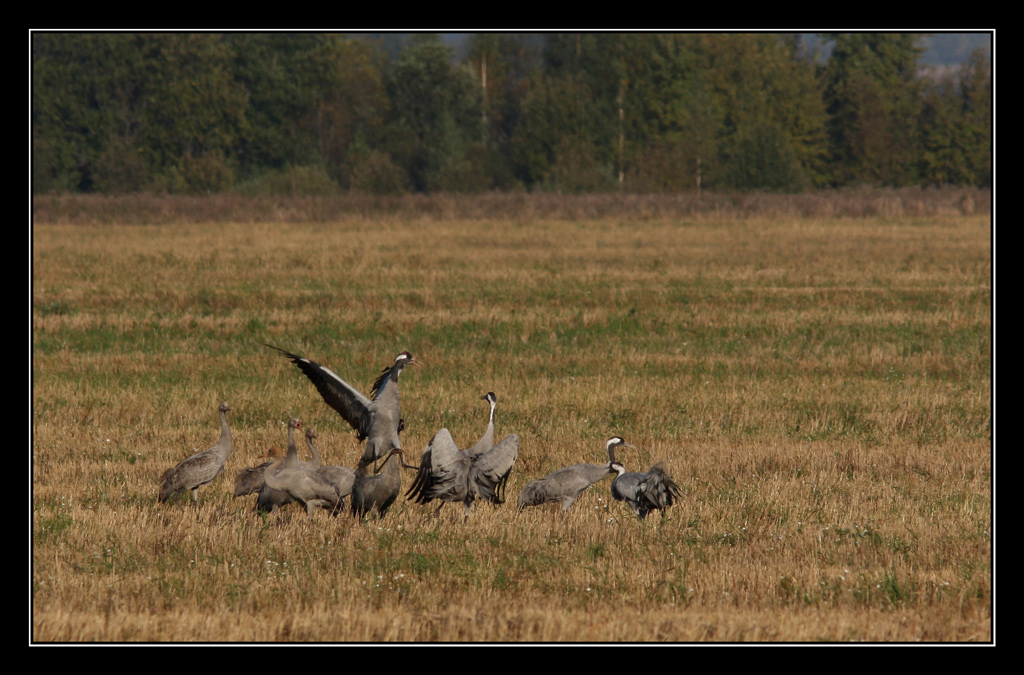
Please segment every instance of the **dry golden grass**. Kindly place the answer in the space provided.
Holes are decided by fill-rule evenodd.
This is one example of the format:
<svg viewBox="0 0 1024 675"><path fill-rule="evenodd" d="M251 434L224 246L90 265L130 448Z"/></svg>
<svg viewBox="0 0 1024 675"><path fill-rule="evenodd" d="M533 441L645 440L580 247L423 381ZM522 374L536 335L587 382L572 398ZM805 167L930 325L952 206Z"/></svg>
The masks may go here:
<svg viewBox="0 0 1024 675"><path fill-rule="evenodd" d="M991 488L991 233L988 215L949 214L918 217L629 219L340 217L329 222L36 225L33 234L32 640L36 641L586 641L992 641ZM365 392L379 369L405 348L427 364L402 375L406 446L414 461L436 429L446 425L463 445L482 433L486 410L478 396L492 389L499 395L498 434L518 433L522 444L505 506L478 505L464 524L460 507L420 507L402 500L379 524L289 511L264 519L252 513L253 498L230 499L230 475L285 438L283 422L293 414L318 430L320 447L330 462L353 465L360 449L353 434L294 367L261 344L267 341L322 361ZM554 506L515 512L514 500L525 481L571 463L602 460L604 439L620 433L636 447L619 453L631 471L665 459L684 492L681 504L642 523L609 496L609 480L592 487L564 517ZM156 503L156 479L165 468L217 440L216 404L229 399L235 446L225 475L200 491L200 506Z"/></svg>

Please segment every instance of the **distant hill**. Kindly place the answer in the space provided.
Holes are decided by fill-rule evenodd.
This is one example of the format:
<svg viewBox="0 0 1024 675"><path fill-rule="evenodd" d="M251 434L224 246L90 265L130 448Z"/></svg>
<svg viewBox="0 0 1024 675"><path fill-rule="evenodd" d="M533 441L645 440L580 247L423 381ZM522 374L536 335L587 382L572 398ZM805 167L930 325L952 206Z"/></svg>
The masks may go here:
<svg viewBox="0 0 1024 675"><path fill-rule="evenodd" d="M922 56L922 62L929 65L958 65L964 63L975 49L982 48L991 58L992 44L992 35L988 33L937 33L929 37L924 38L923 42L927 50Z"/></svg>
<svg viewBox="0 0 1024 675"><path fill-rule="evenodd" d="M922 45L926 51L922 54L921 61L922 65L941 66L952 66L964 63L972 52L978 48L985 49L987 54L991 57L992 35L987 32L937 32L922 38ZM461 59L468 51L468 42L472 33L442 33L442 38L456 48L456 57ZM817 44L822 51L822 57L826 59L831 50L829 44L818 40L818 33L804 33L803 35L809 46ZM397 50L404 41L402 34L393 34L387 42Z"/></svg>
<svg viewBox="0 0 1024 675"><path fill-rule="evenodd" d="M921 56L921 66L957 66L963 64L974 50L978 48L985 49L987 54L991 57L992 35L987 32L936 32L923 36L920 44L925 50ZM822 60L827 59L831 52L832 46L830 41L822 40L819 33L802 33L801 36L808 49L816 48L820 50Z"/></svg>

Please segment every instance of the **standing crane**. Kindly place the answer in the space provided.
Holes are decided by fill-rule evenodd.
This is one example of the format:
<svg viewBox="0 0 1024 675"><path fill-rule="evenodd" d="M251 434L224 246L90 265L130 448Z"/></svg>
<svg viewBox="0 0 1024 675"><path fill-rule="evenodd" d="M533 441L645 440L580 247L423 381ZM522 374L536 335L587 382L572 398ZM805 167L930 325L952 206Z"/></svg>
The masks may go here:
<svg viewBox="0 0 1024 675"><path fill-rule="evenodd" d="M265 474L270 465L277 459L285 457L279 448L275 446L269 449L267 455L271 460L252 469L243 469L238 472L236 482L236 496L243 480L255 483L256 478L245 472L260 470L259 476L260 482L255 510L264 513L274 513L282 506L296 501L287 491L269 487L266 483ZM321 464L321 458L317 452L313 452L311 460L307 462L297 461L297 449L294 437L294 428L289 425L288 449L296 454L295 464L299 467L309 470L316 470ZM296 420L296 427L302 424Z"/></svg>
<svg viewBox="0 0 1024 675"><path fill-rule="evenodd" d="M353 516L363 519L368 515L375 514L378 519L383 518L400 493L401 489L400 468L417 469L405 463L401 448L393 448L384 459L384 464L378 473L358 476L352 489L351 511Z"/></svg>
<svg viewBox="0 0 1024 675"><path fill-rule="evenodd" d="M322 457L314 442L317 437L315 430L311 427L306 429L305 436L306 442L313 456L313 460L317 465L316 472L325 478L335 486L342 500L339 506L339 510L343 509L343 499L352 493L356 477L356 471L349 467L322 464Z"/></svg>
<svg viewBox="0 0 1024 675"><path fill-rule="evenodd" d="M232 449L231 433L227 421L226 413L231 410L228 401L223 401L218 407L221 430L220 438L217 444L208 450L192 455L166 471L161 475L158 502L165 502L176 494L191 490L194 503L198 508L198 499L197 494L199 487L208 484L222 472Z"/></svg>
<svg viewBox="0 0 1024 675"><path fill-rule="evenodd" d="M295 501L285 490L275 490L267 486L265 476L268 466L273 464L274 460L285 457L279 448L275 446L266 451L266 455L271 460L250 469L240 469L234 484L234 495L241 496L240 491L252 486L256 483L257 478L254 472L259 471L259 486L255 489L260 492L256 500L256 510L262 513L273 513L286 504L290 504ZM295 429L289 429L288 442L288 450L295 448L297 466L305 469L316 470L321 464L321 458L318 453L312 452L312 458L307 462L298 462L298 450L295 446Z"/></svg>
<svg viewBox="0 0 1024 675"><path fill-rule="evenodd" d="M621 437L613 436L606 441L606 448L610 461L606 464L581 463L562 468L542 478L532 480L525 485L518 498L518 509L552 502L561 503L563 512L569 509L574 502L587 488L608 476L616 473L623 466L615 461L614 447L629 446Z"/></svg>
<svg viewBox="0 0 1024 675"><path fill-rule="evenodd" d="M308 359L268 344L266 346L277 351L290 359L315 386L325 402L356 430L358 440L366 440L366 447L359 463L359 471L364 474L368 465L385 456L394 448L401 449L399 434L402 426L400 398L398 383L400 373L406 365L420 365L409 352L404 351L395 358L393 365L383 369L373 384L369 399L328 368Z"/></svg>
<svg viewBox="0 0 1024 675"><path fill-rule="evenodd" d="M316 508L326 508L336 513L341 501L337 488L313 469L301 466L297 457L297 449L294 439L294 431L302 426L298 419L292 418L288 424L289 440L287 454L283 460L277 460L272 466L265 470L265 484L268 488L285 492L294 500L304 504L308 515L312 516Z"/></svg>
<svg viewBox="0 0 1024 675"><path fill-rule="evenodd" d="M417 503L425 504L435 499L453 503L462 502L464 506L464 516L468 516L473 503L478 498L494 504L504 503L505 486L518 454L519 440L516 434L511 434L486 452L476 455L458 449L447 428L442 428L433 437L424 453L416 478L406 496Z"/></svg>

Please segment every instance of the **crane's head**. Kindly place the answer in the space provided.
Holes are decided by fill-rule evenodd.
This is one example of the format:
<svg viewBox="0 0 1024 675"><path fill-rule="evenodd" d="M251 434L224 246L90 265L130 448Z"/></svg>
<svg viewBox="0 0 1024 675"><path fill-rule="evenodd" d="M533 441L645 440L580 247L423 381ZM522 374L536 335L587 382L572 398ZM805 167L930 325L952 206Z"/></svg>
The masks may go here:
<svg viewBox="0 0 1024 675"><path fill-rule="evenodd" d="M224 401L219 404L218 409L221 412L227 412L231 409L228 402Z"/></svg>
<svg viewBox="0 0 1024 675"><path fill-rule="evenodd" d="M613 436L606 441L606 448L610 449L618 447L633 447L628 443L622 438L618 436Z"/></svg>
<svg viewBox="0 0 1024 675"><path fill-rule="evenodd" d="M397 368L401 368L407 365L412 365L419 366L420 362L416 361L409 351L404 351L395 358L394 367Z"/></svg>
<svg viewBox="0 0 1024 675"><path fill-rule="evenodd" d="M314 429L315 428L307 428L305 434L306 438L312 440L317 438L317 435Z"/></svg>
<svg viewBox="0 0 1024 675"><path fill-rule="evenodd" d="M301 429L301 421L297 418L290 418L288 422L288 429L292 430Z"/></svg>
<svg viewBox="0 0 1024 675"><path fill-rule="evenodd" d="M626 471L625 467L620 463L612 460L609 464L609 473L615 473L619 476L623 475Z"/></svg>
<svg viewBox="0 0 1024 675"><path fill-rule="evenodd" d="M633 447L619 436L613 436L606 441L606 450L607 450L610 462L615 463L615 448L620 447Z"/></svg>
<svg viewBox="0 0 1024 675"><path fill-rule="evenodd" d="M492 406L496 404L496 396L493 392L489 392L480 398L489 402Z"/></svg>

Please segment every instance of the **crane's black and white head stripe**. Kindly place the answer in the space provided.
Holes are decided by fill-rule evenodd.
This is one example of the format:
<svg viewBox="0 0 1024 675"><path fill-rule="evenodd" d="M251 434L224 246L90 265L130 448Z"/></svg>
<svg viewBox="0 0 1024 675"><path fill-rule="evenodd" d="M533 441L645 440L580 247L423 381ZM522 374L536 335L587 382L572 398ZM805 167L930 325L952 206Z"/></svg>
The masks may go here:
<svg viewBox="0 0 1024 675"><path fill-rule="evenodd" d="M615 461L611 461L609 465L610 472L615 472L619 476L623 475L626 471L625 467L620 463Z"/></svg>
<svg viewBox="0 0 1024 675"><path fill-rule="evenodd" d="M615 447L632 447L624 439L618 436L613 436L606 441L606 449L611 463L616 463L615 452Z"/></svg>

